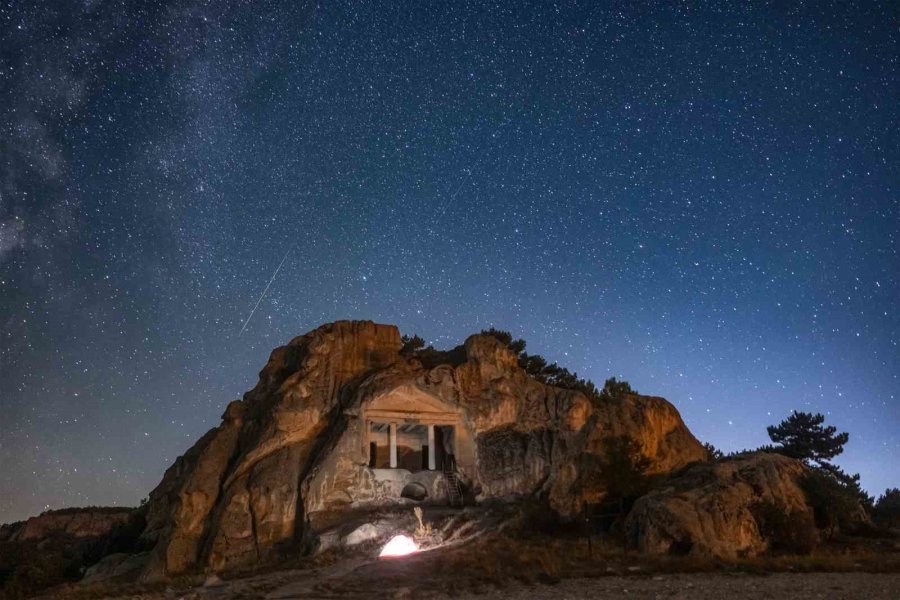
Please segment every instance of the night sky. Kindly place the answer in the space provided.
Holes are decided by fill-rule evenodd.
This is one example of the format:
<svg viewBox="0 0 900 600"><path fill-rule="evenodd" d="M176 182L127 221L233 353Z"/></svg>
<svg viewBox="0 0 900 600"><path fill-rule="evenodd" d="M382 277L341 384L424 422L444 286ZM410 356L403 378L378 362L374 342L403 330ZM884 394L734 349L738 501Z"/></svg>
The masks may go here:
<svg viewBox="0 0 900 600"><path fill-rule="evenodd" d="M226 404L254 385L271 349L321 324L338 319L373 319L447 348L489 325L513 331L534 351L596 381L622 376L641 392L670 398L697 437L729 451L766 443L765 428L795 409L820 412L851 437L840 463L875 494L900 483L900 39L897 4L844 2L570 3L383 2L86 2L2 2L0 24L0 523L71 505L134 505L158 483L167 465L217 422Z"/></svg>

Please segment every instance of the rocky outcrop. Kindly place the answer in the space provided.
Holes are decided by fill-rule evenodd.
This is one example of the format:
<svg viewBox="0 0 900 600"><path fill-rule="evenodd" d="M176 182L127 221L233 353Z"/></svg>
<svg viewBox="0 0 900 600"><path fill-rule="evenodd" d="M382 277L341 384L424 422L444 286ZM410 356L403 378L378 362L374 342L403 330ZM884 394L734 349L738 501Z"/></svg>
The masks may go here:
<svg viewBox="0 0 900 600"><path fill-rule="evenodd" d="M754 506L761 502L774 503L788 513L805 513L811 521L812 516L799 482L806 469L801 462L778 454L756 453L716 463L695 465L637 501L627 518L626 529L630 545L641 552L660 554L688 554L732 559L737 557L758 555L767 549L768 543L761 533L754 514Z"/></svg>
<svg viewBox="0 0 900 600"><path fill-rule="evenodd" d="M316 442L326 433L341 407L346 404L354 382L378 368L384 368L399 359L400 338L396 328L367 322L340 322L320 328L273 351L255 388L228 406L221 425L209 432L168 470L161 484L150 494L146 539L155 542L154 557L144 578L151 579L188 570L202 562L219 569L238 564L252 563L264 555L275 543L295 537L300 483Z"/></svg>
<svg viewBox="0 0 900 600"><path fill-rule="evenodd" d="M205 435L167 470L161 483L150 495L144 539L156 542L150 560L148 573L182 572L193 566L210 525L209 516L219 497L223 480L235 453L243 422L244 404L233 401L224 412L222 424Z"/></svg>
<svg viewBox="0 0 900 600"><path fill-rule="evenodd" d="M562 515L575 515L584 503L602 497L604 491L581 474L595 462L583 458L600 452L605 437L625 435L635 440L650 459L653 471L663 473L706 458L706 452L688 431L674 407L661 398L630 396L619 402L594 403L581 393L540 384L517 366L517 357L491 336L471 336L462 347L424 362L400 355L401 335L395 326L345 321L323 326L273 351L254 389L228 406L221 425L209 432L167 471L161 483L151 494L144 539L155 544L152 559L143 577L150 579L201 568L225 569L262 560L276 545L317 534L347 511L408 500L401 497L411 483L433 500L445 492L440 472L369 468L370 427L378 415L392 415L391 422L452 424L458 472L469 495L481 499L515 495L540 495Z"/></svg>
<svg viewBox="0 0 900 600"><path fill-rule="evenodd" d="M54 511L49 511L8 528L3 541L38 541L60 534L69 535L77 538L98 537L107 535L115 525L126 523L134 509L122 508L91 507L82 509L71 508Z"/></svg>

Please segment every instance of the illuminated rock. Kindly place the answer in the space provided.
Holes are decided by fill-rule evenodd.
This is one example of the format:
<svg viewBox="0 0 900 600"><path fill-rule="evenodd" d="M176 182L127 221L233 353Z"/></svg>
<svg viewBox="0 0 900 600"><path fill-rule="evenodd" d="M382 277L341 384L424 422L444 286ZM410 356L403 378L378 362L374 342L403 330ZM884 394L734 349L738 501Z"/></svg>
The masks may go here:
<svg viewBox="0 0 900 600"><path fill-rule="evenodd" d="M378 538L381 533L376 526L370 523L366 523L357 528L346 537L344 541L345 545L352 546Z"/></svg>
<svg viewBox="0 0 900 600"><path fill-rule="evenodd" d="M161 483L150 495L145 542L155 545L145 579L164 577L199 568L218 571L262 561L278 543L314 536L341 522L341 513L417 501L402 494L429 502L447 502L447 487L441 467L451 464L467 499L540 494L561 515L571 515L604 495L595 478L581 476L592 469L607 437L624 435L636 441L650 461L652 473L664 473L705 458L706 452L688 431L674 407L661 398L633 395L616 402L594 403L579 392L541 384L518 367L516 356L493 337L474 335L452 351L423 354L416 358L402 356L400 333L395 326L345 320L320 327L273 351L255 388L228 406L221 425L209 432L167 471Z"/></svg>
<svg viewBox="0 0 900 600"><path fill-rule="evenodd" d="M656 554L684 554L732 559L741 556L754 556L766 551L768 544L759 531L753 512L754 506L761 501L781 506L786 513L804 514L811 520L812 514L799 483L807 470L801 462L778 454L760 452L711 464L696 465L638 500L627 519L626 528L630 545L640 552Z"/></svg>

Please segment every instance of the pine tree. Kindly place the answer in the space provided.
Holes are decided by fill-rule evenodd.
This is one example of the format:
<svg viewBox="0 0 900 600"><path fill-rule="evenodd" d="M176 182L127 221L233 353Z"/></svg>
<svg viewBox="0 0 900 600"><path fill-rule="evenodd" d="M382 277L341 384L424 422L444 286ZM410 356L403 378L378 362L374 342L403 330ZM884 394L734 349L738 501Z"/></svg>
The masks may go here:
<svg viewBox="0 0 900 600"><path fill-rule="evenodd" d="M803 488L808 501L814 509L818 526L827 530L830 537L837 530L855 521L860 507L871 507L872 500L860 486L858 474L850 475L828 461L843 452L843 446L849 441L849 433L843 432L839 433L834 426L824 426L824 415L794 411L789 417L776 426L769 426L767 430L770 437L776 445L773 450L802 461L811 467L811 471L803 479Z"/></svg>
<svg viewBox="0 0 900 600"><path fill-rule="evenodd" d="M776 426L767 427L768 434L775 444L780 444L780 451L786 455L807 462L814 462L820 466L836 456L842 453L844 445L848 442L849 434L845 432L838 433L834 426L823 427L825 417L821 414L815 414L794 411L789 417Z"/></svg>

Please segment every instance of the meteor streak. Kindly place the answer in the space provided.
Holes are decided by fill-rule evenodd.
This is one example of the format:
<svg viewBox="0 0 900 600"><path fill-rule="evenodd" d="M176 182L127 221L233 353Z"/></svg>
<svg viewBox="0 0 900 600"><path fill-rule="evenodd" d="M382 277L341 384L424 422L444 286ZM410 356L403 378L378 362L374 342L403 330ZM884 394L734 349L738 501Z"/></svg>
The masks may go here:
<svg viewBox="0 0 900 600"><path fill-rule="evenodd" d="M239 333L239 336L243 334L249 322L277 275L285 261L292 248L293 247L289 247L288 251L287 251L265 287L262 293L244 323Z"/></svg>

